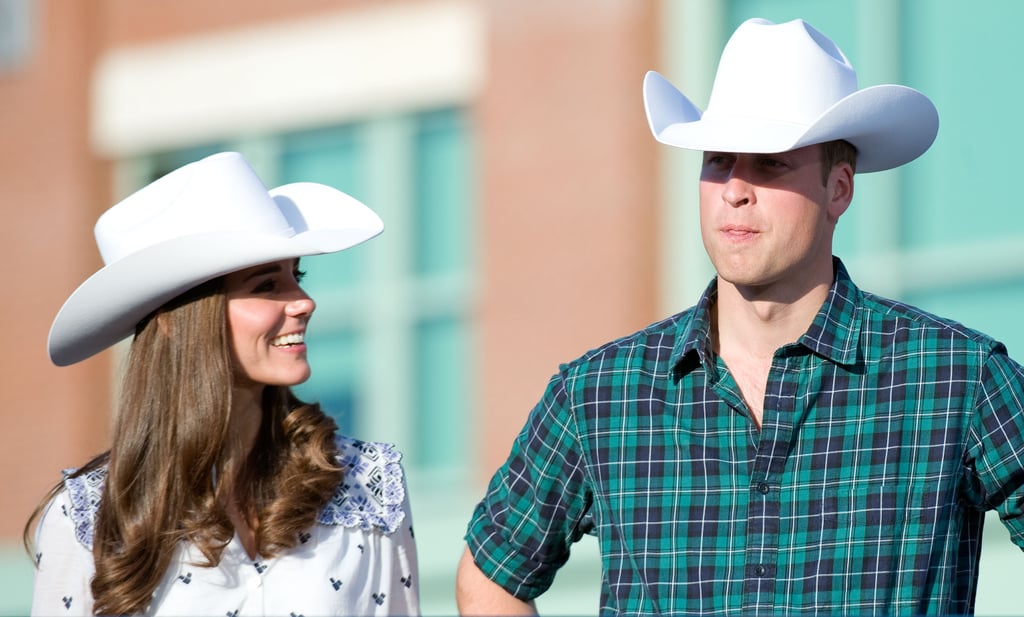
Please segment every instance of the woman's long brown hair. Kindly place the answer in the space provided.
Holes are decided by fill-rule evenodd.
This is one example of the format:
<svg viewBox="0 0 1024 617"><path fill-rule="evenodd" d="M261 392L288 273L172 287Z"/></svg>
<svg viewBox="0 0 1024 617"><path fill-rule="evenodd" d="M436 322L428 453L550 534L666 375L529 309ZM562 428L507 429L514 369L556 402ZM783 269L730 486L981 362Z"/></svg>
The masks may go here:
<svg viewBox="0 0 1024 617"><path fill-rule="evenodd" d="M316 406L300 402L287 387L267 386L264 391L262 424L249 457L233 477L227 478L226 458L233 370L223 279L214 279L173 300L139 325L129 351L114 419L111 450L89 461L76 476L107 464L108 473L95 524L93 554L97 573L91 583L95 614L124 615L145 612L179 542L188 541L204 554L208 566L215 566L235 533L223 505L234 499L255 531L259 555L270 558L295 545L300 533L310 528L343 476L336 460L335 423ZM36 518L64 485L57 483L26 524L25 540L31 554L30 530Z"/></svg>

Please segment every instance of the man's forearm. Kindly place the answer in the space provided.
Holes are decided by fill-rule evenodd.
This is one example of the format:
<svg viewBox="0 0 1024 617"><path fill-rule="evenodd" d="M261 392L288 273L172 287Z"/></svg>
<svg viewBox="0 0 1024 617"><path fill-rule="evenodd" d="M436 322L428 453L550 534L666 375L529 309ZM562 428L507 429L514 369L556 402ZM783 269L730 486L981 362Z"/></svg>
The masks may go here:
<svg viewBox="0 0 1024 617"><path fill-rule="evenodd" d="M466 616L537 615L534 603L519 600L485 576L475 564L468 548L466 548L459 562L456 579L456 598L459 615Z"/></svg>

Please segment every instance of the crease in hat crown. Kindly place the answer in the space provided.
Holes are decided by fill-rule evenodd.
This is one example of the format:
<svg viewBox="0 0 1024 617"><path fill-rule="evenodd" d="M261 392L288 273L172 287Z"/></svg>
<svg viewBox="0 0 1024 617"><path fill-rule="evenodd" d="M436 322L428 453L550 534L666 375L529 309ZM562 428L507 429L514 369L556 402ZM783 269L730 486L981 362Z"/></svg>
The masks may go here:
<svg viewBox="0 0 1024 617"><path fill-rule="evenodd" d="M47 343L51 361L60 366L76 363L133 334L136 324L161 305L198 284L230 272L271 261L341 251L382 233L384 224L371 209L345 193L323 184L307 182L291 183L268 190L240 153L225 151L185 165L133 193L100 216L93 232L105 265L80 285L68 298L53 321Z"/></svg>
<svg viewBox="0 0 1024 617"><path fill-rule="evenodd" d="M221 153L184 166L140 189L105 212L97 221L94 232L98 248L105 264L110 264L139 250L161 242L208 232L249 229L255 232L288 236L294 233L262 182L248 163L238 153Z"/></svg>
<svg viewBox="0 0 1024 617"><path fill-rule="evenodd" d="M702 111L665 78L652 70L644 78L644 102L650 129L659 142L682 148L699 150L766 153L779 152L836 139L846 139L858 149L858 172L880 171L901 165L920 156L934 141L938 127L938 114L930 100L920 92L905 86L887 84L858 89L857 74L847 57L833 41L801 19L778 24L757 17L743 22L730 38L722 52L706 111Z"/></svg>

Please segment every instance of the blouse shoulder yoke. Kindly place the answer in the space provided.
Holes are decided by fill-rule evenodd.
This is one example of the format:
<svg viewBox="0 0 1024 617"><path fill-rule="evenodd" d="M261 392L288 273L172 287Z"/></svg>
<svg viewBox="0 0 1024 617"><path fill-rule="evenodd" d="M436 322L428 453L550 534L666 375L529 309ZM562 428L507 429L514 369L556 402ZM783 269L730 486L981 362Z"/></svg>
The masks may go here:
<svg viewBox="0 0 1024 617"><path fill-rule="evenodd" d="M94 526L96 517L107 475L107 467L105 465L78 476L73 476L76 470L72 469L63 470L64 483L70 503L70 509L66 514L70 519L74 527L76 539L84 546L91 550L93 546Z"/></svg>
<svg viewBox="0 0 1024 617"><path fill-rule="evenodd" d="M378 442L367 442L340 435L336 439L339 451L338 460L344 471L344 477L331 499L319 513L317 522L324 525L337 525L365 530L376 528L389 535L397 531L404 519L405 481L401 462L402 455L393 444ZM107 467L103 466L76 477L74 469L63 470L64 482L71 508L66 514L73 523L76 539L86 548L92 550L95 520L107 476Z"/></svg>
<svg viewBox="0 0 1024 617"><path fill-rule="evenodd" d="M405 483L403 470L400 463L402 455L392 444L379 442L367 442L339 435L337 441L339 452L339 461L344 471L344 478L332 498L321 511L317 522L326 525L340 525L368 530L378 528L386 534L392 534L398 529L405 517L403 506L405 498Z"/></svg>

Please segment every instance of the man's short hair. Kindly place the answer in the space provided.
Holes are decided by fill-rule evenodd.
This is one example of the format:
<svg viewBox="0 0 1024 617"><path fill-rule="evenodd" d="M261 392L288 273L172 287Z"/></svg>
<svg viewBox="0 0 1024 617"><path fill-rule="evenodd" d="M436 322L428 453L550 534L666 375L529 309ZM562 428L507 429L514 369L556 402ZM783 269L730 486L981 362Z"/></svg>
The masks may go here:
<svg viewBox="0 0 1024 617"><path fill-rule="evenodd" d="M821 143L822 180L823 185L827 185L829 175L833 167L837 164L844 162L850 164L854 172L856 171L857 150L852 144L845 140L835 140Z"/></svg>

